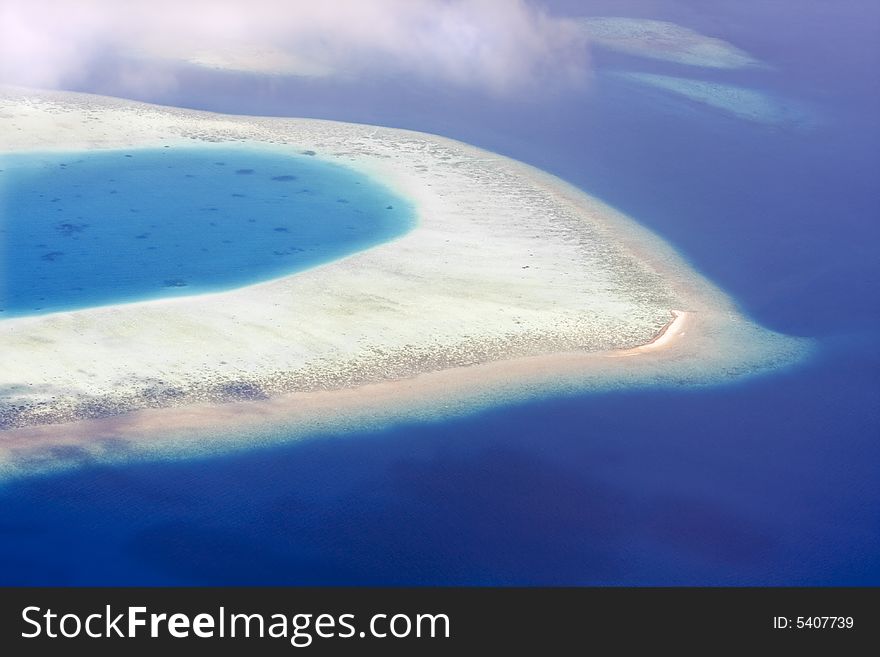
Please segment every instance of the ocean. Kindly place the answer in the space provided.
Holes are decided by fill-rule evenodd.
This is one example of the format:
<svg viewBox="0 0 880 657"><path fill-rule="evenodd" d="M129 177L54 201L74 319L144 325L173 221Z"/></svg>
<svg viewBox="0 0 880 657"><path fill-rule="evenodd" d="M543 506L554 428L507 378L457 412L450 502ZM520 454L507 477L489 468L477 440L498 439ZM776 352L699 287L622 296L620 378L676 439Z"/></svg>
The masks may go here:
<svg viewBox="0 0 880 657"><path fill-rule="evenodd" d="M770 329L815 340L815 354L801 365L712 387L647 387L498 406L463 418L400 424L384 430L332 435L211 457L120 465L85 464L74 470L0 484L0 584L688 585L880 585L880 260L877 256L880 88L875 73L880 9L855 1L807 10L795 2L656 2L596 3L595 11L670 19L727 39L771 65L763 70L716 71L595 52L593 80L580 91L534 94L517 102L400 80L258 80L242 75L180 71L187 84L140 98L216 111L317 116L423 130L467 141L553 172L632 216L668 240L702 273L731 295L745 314ZM802 108L815 118L808 125L752 121L618 78L618 71L636 71L746 86ZM101 93L119 92L106 77L96 76L82 88ZM557 11L577 12L582 3L557 2Z"/></svg>

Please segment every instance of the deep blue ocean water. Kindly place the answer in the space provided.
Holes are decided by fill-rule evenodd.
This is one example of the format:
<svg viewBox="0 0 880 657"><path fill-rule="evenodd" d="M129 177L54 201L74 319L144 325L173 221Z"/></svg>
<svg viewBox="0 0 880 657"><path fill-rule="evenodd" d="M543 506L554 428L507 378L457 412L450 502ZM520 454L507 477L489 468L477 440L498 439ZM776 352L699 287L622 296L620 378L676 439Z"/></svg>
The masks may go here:
<svg viewBox="0 0 880 657"><path fill-rule="evenodd" d="M870 3L726 2L625 1L592 2L593 12L667 18L728 39L776 67L772 70L710 71L595 53L596 78L583 92L517 100L474 97L473 93L392 80L268 82L183 71L186 84L146 99L223 111L311 115L421 129L458 138L548 169L616 206L667 238L702 272L726 290L754 320L777 331L816 339L816 355L800 366L727 385L700 389L656 388L532 401L443 422L403 424L385 431L333 436L210 458L109 467L90 464L68 473L9 482L0 489L0 578L4 583L135 584L661 584L880 585L880 262L880 201L875 187L880 174L880 83L877 79L880 8ZM656 72L752 86L811 106L822 121L807 131L749 122L614 81L611 70ZM109 75L88 81L94 91L114 92ZM554 2L557 11L577 14L583 2Z"/></svg>
<svg viewBox="0 0 880 657"><path fill-rule="evenodd" d="M98 152L10 155L0 158L0 183L3 220L0 230L0 282L0 318L214 291L242 286L299 271L371 246L405 232L412 224L411 207L385 187L348 169L302 154L295 156L252 148L208 147L169 147Z"/></svg>

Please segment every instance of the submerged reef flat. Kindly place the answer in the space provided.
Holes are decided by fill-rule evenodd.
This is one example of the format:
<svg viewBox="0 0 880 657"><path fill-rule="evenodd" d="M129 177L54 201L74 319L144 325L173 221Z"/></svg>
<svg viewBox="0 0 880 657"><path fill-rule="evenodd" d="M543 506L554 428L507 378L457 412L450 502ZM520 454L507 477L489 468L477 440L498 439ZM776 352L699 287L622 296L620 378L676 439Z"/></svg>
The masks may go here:
<svg viewBox="0 0 880 657"><path fill-rule="evenodd" d="M797 104L761 91L734 85L680 77L636 72L618 72L613 74L617 77L648 86L748 121L770 125L798 127L810 127L815 123L815 119L807 109Z"/></svg>
<svg viewBox="0 0 880 657"><path fill-rule="evenodd" d="M724 294L693 271L668 245L636 223L557 178L516 161L448 139L409 131L317 120L225 116L80 94L0 91L0 152L69 151L147 147L187 148L237 144L324 159L376 179L413 205L415 228L393 240L295 274L228 291L0 320L0 464L10 470L55 467L69 460L111 458L160 451L193 450L356 427L406 418L452 414L524 396L636 385L709 384L791 363L806 349L803 342L764 330L744 318Z"/></svg>
<svg viewBox="0 0 880 657"><path fill-rule="evenodd" d="M578 20L589 42L599 47L631 55L702 67L721 69L734 69L759 66L760 62L747 53L724 40L704 35L689 28L671 22L649 19L617 17L591 17Z"/></svg>

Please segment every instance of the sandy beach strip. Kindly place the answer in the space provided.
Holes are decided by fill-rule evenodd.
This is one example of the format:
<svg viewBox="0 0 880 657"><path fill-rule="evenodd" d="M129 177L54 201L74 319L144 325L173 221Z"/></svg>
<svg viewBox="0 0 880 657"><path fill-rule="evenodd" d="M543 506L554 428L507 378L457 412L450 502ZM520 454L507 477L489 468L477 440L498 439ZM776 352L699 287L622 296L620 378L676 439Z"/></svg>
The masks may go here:
<svg viewBox="0 0 880 657"><path fill-rule="evenodd" d="M343 436L350 432L378 429L400 422L444 419L523 400L588 392L598 393L633 387L717 384L721 379L705 376L706 359L694 353L710 347L711 337L697 337L697 348L686 340L682 331L670 330L688 320L693 333L698 334L704 318L679 314L663 331L661 346L651 349L646 345L633 350L592 353L568 352L503 360L419 374L408 379L383 381L352 388L287 393L260 400L195 404L138 410L120 414L60 424L44 424L0 431L0 478L104 462L117 462L145 458L172 458L235 450L328 434ZM729 362L722 352L716 352L708 366L715 365L729 379L786 365L803 352L805 346L787 340L769 353L762 369L737 371L723 370ZM737 339L747 341L758 336L746 327Z"/></svg>
<svg viewBox="0 0 880 657"><path fill-rule="evenodd" d="M620 213L553 176L508 158L437 136L379 127L311 120L225 116L78 94L0 90L0 154L43 150L70 151L151 147L210 148L215 144L271 149L297 156L305 152L365 174L412 202L417 227L398 239L294 275L222 293L103 307L0 321L0 462L22 464L65 449L94 459L128 451L205 447L273 435L291 436L472 409L503 400L549 393L651 384L705 384L769 370L796 359L807 348L803 342L772 333L751 323L720 290L694 272L668 244Z"/></svg>
<svg viewBox="0 0 880 657"><path fill-rule="evenodd" d="M605 356L612 357L623 357L640 355L646 352L659 350L669 347L672 342L684 335L684 330L689 313L682 311L675 311L671 311L673 317L657 334L654 338L644 344L632 349L620 350L608 352Z"/></svg>

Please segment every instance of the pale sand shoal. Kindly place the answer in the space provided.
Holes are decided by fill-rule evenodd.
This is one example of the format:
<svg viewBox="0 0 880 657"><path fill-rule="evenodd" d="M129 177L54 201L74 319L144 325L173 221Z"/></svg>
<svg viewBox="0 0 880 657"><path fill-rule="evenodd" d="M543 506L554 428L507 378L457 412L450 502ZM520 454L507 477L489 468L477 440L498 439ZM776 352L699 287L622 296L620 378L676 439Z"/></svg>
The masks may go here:
<svg viewBox="0 0 880 657"><path fill-rule="evenodd" d="M673 249L641 226L555 177L499 155L433 135L325 121L222 116L76 94L40 94L6 89L0 96L0 152L227 144L277 149L294 154L307 150L371 176L413 203L418 226L399 239L302 273L228 292L0 321L0 427L0 461L12 468L146 452L192 450L385 423L408 418L457 413L521 396L648 384L706 384L787 365L805 352L805 343L761 329L743 317L724 294L689 268Z"/></svg>

